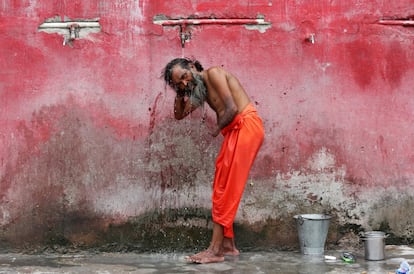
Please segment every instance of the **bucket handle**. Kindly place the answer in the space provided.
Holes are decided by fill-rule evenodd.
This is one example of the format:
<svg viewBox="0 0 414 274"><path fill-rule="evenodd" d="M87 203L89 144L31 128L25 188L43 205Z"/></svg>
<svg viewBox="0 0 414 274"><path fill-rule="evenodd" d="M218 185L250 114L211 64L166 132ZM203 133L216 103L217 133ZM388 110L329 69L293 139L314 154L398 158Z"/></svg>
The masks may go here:
<svg viewBox="0 0 414 274"><path fill-rule="evenodd" d="M297 218L299 225L303 225L304 221L304 218L303 217L299 215Z"/></svg>
<svg viewBox="0 0 414 274"><path fill-rule="evenodd" d="M365 233L363 232L361 232L359 233L361 240L365 240L371 237L365 237ZM383 238L388 238L390 235L391 234L384 234Z"/></svg>

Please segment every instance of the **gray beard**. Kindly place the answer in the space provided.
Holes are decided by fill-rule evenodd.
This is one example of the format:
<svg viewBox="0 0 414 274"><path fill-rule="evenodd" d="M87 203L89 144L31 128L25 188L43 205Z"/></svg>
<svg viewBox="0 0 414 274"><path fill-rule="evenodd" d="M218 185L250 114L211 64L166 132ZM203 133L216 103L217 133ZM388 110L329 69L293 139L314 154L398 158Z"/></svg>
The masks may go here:
<svg viewBox="0 0 414 274"><path fill-rule="evenodd" d="M207 97L207 89L204 83L202 76L194 73L192 73L192 76L194 80L190 83L192 87L189 88L191 89L190 96L190 101L193 106L198 107L202 105L206 101Z"/></svg>

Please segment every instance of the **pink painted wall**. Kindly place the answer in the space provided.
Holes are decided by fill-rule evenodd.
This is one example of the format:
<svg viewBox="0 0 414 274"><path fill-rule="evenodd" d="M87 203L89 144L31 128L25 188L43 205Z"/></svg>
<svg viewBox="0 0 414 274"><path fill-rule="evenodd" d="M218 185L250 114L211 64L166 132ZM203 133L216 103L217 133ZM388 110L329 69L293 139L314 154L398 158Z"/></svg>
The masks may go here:
<svg viewBox="0 0 414 274"><path fill-rule="evenodd" d="M110 225L121 225L152 211L182 208L210 208L210 187L214 170L214 160L222 138L211 139L208 133L214 122L214 114L209 110L207 123L201 123L201 111L195 112L190 120L175 121L172 114L173 91L166 89L160 77L163 66L173 57L197 57L205 67L215 65L222 66L237 75L255 103L265 123L266 139L251 174L237 220L253 230L267 225L280 232L273 243L291 244L296 240L292 231L294 214L327 212L332 214L337 228L355 225L366 230L386 227L397 237L413 239L414 142L414 92L414 27L379 24L380 19L401 19L402 24L414 17L414 7L411 0L387 1L282 1L260 0L238 1L79 1L20 1L4 1L0 6L0 99L0 213L1 239L14 246L23 243L43 243L57 231L69 242L92 244L97 242ZM240 25L209 25L189 26L191 38L182 49L178 27L163 27L152 22L157 14L173 18L255 18L261 14L271 27L247 27ZM101 31L73 41L72 46L63 44L63 35L38 31L38 27L47 19L56 17L85 19L99 18ZM314 35L314 44L306 39Z"/></svg>

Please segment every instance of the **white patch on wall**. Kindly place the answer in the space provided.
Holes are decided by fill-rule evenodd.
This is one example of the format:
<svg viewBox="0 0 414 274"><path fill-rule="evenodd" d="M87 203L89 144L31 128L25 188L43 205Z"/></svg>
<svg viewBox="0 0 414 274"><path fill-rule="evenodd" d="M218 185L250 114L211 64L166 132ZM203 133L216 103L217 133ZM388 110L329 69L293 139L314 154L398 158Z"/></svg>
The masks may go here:
<svg viewBox="0 0 414 274"><path fill-rule="evenodd" d="M86 19L82 19L72 20L65 17L62 21L61 17L57 16L48 19L38 27L38 31L42 32L51 33L55 33L59 34L63 36L63 45L72 45L73 41L77 39L87 39L92 40L93 38L89 34L93 33L97 33L101 31L101 27L98 18Z"/></svg>
<svg viewBox="0 0 414 274"><path fill-rule="evenodd" d="M262 182L258 188L259 184L247 185L245 195L243 199L238 218L251 223L259 222L270 218L275 219L288 215L300 214L305 212L297 212L305 205L312 207L317 204L322 207L337 208L345 207L351 210L353 201L349 200L344 187L344 181L345 170L336 168L338 169L324 169L313 174L309 174L298 171L293 171L288 174L278 174L272 181ZM321 165L322 166L329 166L327 164ZM317 214L322 212L313 212Z"/></svg>
<svg viewBox="0 0 414 274"><path fill-rule="evenodd" d="M6 225L10 223L10 214L8 210L3 207L0 207L0 225L2 226Z"/></svg>
<svg viewBox="0 0 414 274"><path fill-rule="evenodd" d="M329 151L324 147L318 151L311 156L307 163L307 165L310 169L315 171L319 171L335 167L335 158L333 154L329 153Z"/></svg>

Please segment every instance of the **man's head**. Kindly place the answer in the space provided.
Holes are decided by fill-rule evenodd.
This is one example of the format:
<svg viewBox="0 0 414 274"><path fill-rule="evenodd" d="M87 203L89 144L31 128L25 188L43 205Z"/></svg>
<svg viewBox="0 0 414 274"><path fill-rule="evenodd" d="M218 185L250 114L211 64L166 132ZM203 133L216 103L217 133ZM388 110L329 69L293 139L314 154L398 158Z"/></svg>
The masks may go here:
<svg viewBox="0 0 414 274"><path fill-rule="evenodd" d="M170 86L174 89L177 87L173 81L173 71L176 67L181 68L185 70L190 70L190 72L192 68L194 68L199 72L203 71L203 68L199 61L195 60L191 60L187 58L175 58L168 63L164 69L163 74L164 79L166 84Z"/></svg>
<svg viewBox="0 0 414 274"><path fill-rule="evenodd" d="M169 62L166 66L164 70L163 75L166 85L167 84L175 90L179 97L186 96L190 97L191 101L194 106L199 106L206 100L207 96L207 90L202 77L199 73L203 71L203 68L200 62L191 60L186 58L176 58Z"/></svg>

